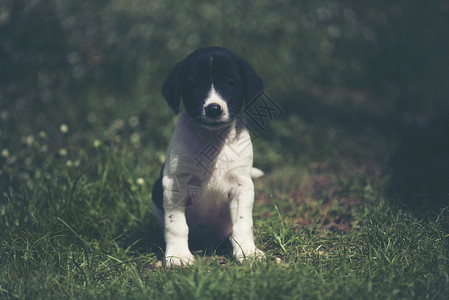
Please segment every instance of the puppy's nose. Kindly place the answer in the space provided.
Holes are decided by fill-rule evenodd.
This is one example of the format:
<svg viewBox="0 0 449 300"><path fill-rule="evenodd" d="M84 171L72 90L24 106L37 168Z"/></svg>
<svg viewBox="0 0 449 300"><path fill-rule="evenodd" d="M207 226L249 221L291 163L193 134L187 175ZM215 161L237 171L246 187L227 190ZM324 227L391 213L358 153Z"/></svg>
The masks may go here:
<svg viewBox="0 0 449 300"><path fill-rule="evenodd" d="M210 118L218 118L223 112L223 111L222 107L218 104L213 103L206 106L205 109L206 116Z"/></svg>

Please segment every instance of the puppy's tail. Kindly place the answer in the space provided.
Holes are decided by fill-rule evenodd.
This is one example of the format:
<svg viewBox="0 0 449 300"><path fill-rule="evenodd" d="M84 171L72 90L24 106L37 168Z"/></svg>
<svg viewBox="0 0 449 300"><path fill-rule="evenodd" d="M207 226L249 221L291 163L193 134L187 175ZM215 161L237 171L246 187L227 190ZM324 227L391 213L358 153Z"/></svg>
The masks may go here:
<svg viewBox="0 0 449 300"><path fill-rule="evenodd" d="M257 168L255 168L253 167L251 171L251 177L254 179L260 178L260 177L264 176L264 172L261 170Z"/></svg>

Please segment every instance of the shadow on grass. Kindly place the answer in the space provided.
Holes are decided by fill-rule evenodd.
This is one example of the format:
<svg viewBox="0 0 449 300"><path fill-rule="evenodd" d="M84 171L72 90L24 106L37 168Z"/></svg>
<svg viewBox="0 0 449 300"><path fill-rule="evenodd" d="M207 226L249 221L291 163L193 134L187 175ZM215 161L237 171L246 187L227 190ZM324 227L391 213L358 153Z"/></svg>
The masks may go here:
<svg viewBox="0 0 449 300"><path fill-rule="evenodd" d="M399 147L392 155L389 164L391 175L388 191L390 198L402 207L408 210L419 217L431 217L439 214L442 209L449 206L449 125L448 110L433 117L423 117L414 124L405 129L401 136Z"/></svg>
<svg viewBox="0 0 449 300"><path fill-rule="evenodd" d="M165 242L163 234L163 231L157 223L157 222L152 215L145 219L147 220L140 225L140 230L133 230L120 239L119 243L124 248L132 248L141 254L146 253L151 253L155 255L159 261L164 261L165 246ZM203 243L196 241L192 241L189 237L189 249L194 253L198 255L208 257L218 255L221 265L233 259L232 252L232 246L229 240L224 240L216 244L210 245L209 244L205 245Z"/></svg>

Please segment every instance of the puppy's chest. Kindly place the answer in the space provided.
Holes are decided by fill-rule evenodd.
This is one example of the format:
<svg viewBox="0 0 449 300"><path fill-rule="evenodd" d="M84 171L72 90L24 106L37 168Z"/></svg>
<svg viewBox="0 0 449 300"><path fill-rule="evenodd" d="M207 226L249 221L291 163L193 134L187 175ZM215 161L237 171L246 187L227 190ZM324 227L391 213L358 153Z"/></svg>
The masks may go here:
<svg viewBox="0 0 449 300"><path fill-rule="evenodd" d="M200 174L203 173L205 178L210 177L213 179L225 179L230 176L234 173L236 168L241 164L240 159L232 150L233 149L226 145L221 149L216 147L213 143L208 143L199 153L193 157L193 162L196 168Z"/></svg>
<svg viewBox="0 0 449 300"><path fill-rule="evenodd" d="M210 193L218 192L227 197L230 190L235 190L240 184L241 178L250 176L252 164L252 146L249 134L246 130L242 130L238 131L233 128L229 130L220 132L215 132L205 131L200 128L196 130L193 125L189 123L189 119L181 118L176 130L168 151L168 157L165 174L174 178L178 182L178 186L187 186L189 191L195 191L195 196L199 193L205 196Z"/></svg>
<svg viewBox="0 0 449 300"><path fill-rule="evenodd" d="M198 151L193 152L189 155L181 157L179 163L176 176L184 182L184 186L188 187L189 194L194 202L202 202L214 199L220 202L228 200L234 196L241 184L239 178L250 172L252 164L252 156L241 154L235 143L222 144L209 142Z"/></svg>

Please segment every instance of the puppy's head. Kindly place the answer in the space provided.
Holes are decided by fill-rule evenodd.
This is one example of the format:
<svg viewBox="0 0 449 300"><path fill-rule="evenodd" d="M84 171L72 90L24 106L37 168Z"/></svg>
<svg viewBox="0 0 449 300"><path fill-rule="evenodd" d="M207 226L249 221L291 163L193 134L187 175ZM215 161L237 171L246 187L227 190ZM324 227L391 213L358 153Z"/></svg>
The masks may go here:
<svg viewBox="0 0 449 300"><path fill-rule="evenodd" d="M224 127L232 122L245 103L255 99L264 90L262 81L249 64L245 61L226 49L217 47L208 47L194 51L184 60L176 65L164 83L162 89L162 94L172 109L178 114L182 98L185 108L192 118L205 127L211 129L216 129Z"/></svg>

